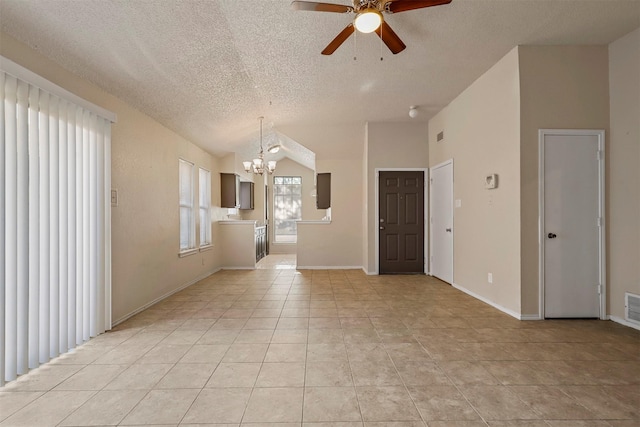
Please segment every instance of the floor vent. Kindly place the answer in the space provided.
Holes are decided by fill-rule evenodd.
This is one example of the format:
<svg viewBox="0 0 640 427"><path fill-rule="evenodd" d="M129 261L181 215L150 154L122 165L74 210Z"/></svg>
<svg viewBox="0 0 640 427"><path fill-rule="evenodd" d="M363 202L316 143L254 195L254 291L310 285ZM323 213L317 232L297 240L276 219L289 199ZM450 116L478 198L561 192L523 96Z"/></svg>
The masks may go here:
<svg viewBox="0 0 640 427"><path fill-rule="evenodd" d="M626 320L640 325L640 295L633 294L626 292L625 295L625 318Z"/></svg>

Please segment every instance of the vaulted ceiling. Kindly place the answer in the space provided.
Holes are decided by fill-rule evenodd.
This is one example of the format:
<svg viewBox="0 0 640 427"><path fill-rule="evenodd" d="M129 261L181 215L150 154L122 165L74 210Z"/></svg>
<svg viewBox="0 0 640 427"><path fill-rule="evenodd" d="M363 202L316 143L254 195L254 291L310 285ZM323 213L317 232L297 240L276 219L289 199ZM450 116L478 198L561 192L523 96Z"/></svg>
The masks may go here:
<svg viewBox="0 0 640 427"><path fill-rule="evenodd" d="M393 56L375 34L358 34L345 42L331 57L319 53L354 18L347 14L292 11L289 0L0 0L0 28L71 71L122 99L213 154L235 151L257 135L259 116L264 116L268 128L290 125L322 125L408 120L409 105L417 105L421 115L414 120L428 120L517 44L607 44L640 26L640 0L453 0L452 4L389 15L385 19L408 46L403 52ZM324 0L349 5L350 0Z"/></svg>

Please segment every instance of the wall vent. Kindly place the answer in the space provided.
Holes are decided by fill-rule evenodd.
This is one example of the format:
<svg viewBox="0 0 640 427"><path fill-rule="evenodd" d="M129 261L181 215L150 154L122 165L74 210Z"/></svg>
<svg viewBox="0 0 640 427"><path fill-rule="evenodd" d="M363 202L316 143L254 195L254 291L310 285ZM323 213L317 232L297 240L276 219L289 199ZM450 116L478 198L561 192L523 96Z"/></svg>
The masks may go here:
<svg viewBox="0 0 640 427"><path fill-rule="evenodd" d="M626 292L625 295L625 319L630 322L640 325L640 295L638 295Z"/></svg>
<svg viewBox="0 0 640 427"><path fill-rule="evenodd" d="M442 131L437 134L437 142L439 142L443 140L444 138L444 131Z"/></svg>

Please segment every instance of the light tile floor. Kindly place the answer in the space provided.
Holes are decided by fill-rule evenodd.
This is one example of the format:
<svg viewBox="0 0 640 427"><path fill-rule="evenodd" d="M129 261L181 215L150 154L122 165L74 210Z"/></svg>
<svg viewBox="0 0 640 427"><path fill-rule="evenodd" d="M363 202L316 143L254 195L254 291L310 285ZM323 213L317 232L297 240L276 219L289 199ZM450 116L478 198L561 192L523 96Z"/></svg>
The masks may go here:
<svg viewBox="0 0 640 427"><path fill-rule="evenodd" d="M0 426L201 426L206 425L260 427L425 427L474 426L619 427L640 426L640 332L610 322L581 320L520 322L434 279L424 276L367 276L360 271L296 271L291 256L266 257L255 271L221 271L178 293L80 347L0 389Z"/></svg>

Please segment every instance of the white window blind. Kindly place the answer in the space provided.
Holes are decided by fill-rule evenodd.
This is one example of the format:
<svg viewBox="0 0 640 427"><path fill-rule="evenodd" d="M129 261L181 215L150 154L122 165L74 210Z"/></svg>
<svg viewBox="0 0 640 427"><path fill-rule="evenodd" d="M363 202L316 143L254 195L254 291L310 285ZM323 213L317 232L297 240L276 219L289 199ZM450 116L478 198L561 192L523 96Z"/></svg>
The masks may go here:
<svg viewBox="0 0 640 427"><path fill-rule="evenodd" d="M195 223L194 200L194 164L179 158L179 198L180 220L180 252L191 251L196 248L195 237Z"/></svg>
<svg viewBox="0 0 640 427"><path fill-rule="evenodd" d="M211 243L211 217L210 213L211 205L211 172L199 167L199 202L200 224L200 239L199 243L200 247L210 245Z"/></svg>
<svg viewBox="0 0 640 427"><path fill-rule="evenodd" d="M43 79L37 76L38 87L33 84L32 73L0 57L0 229L0 306L4 312L0 316L0 385L71 349L111 327L111 289L110 170L111 120L86 108L86 102L81 106L75 102L77 97L46 81L46 89L42 88Z"/></svg>

